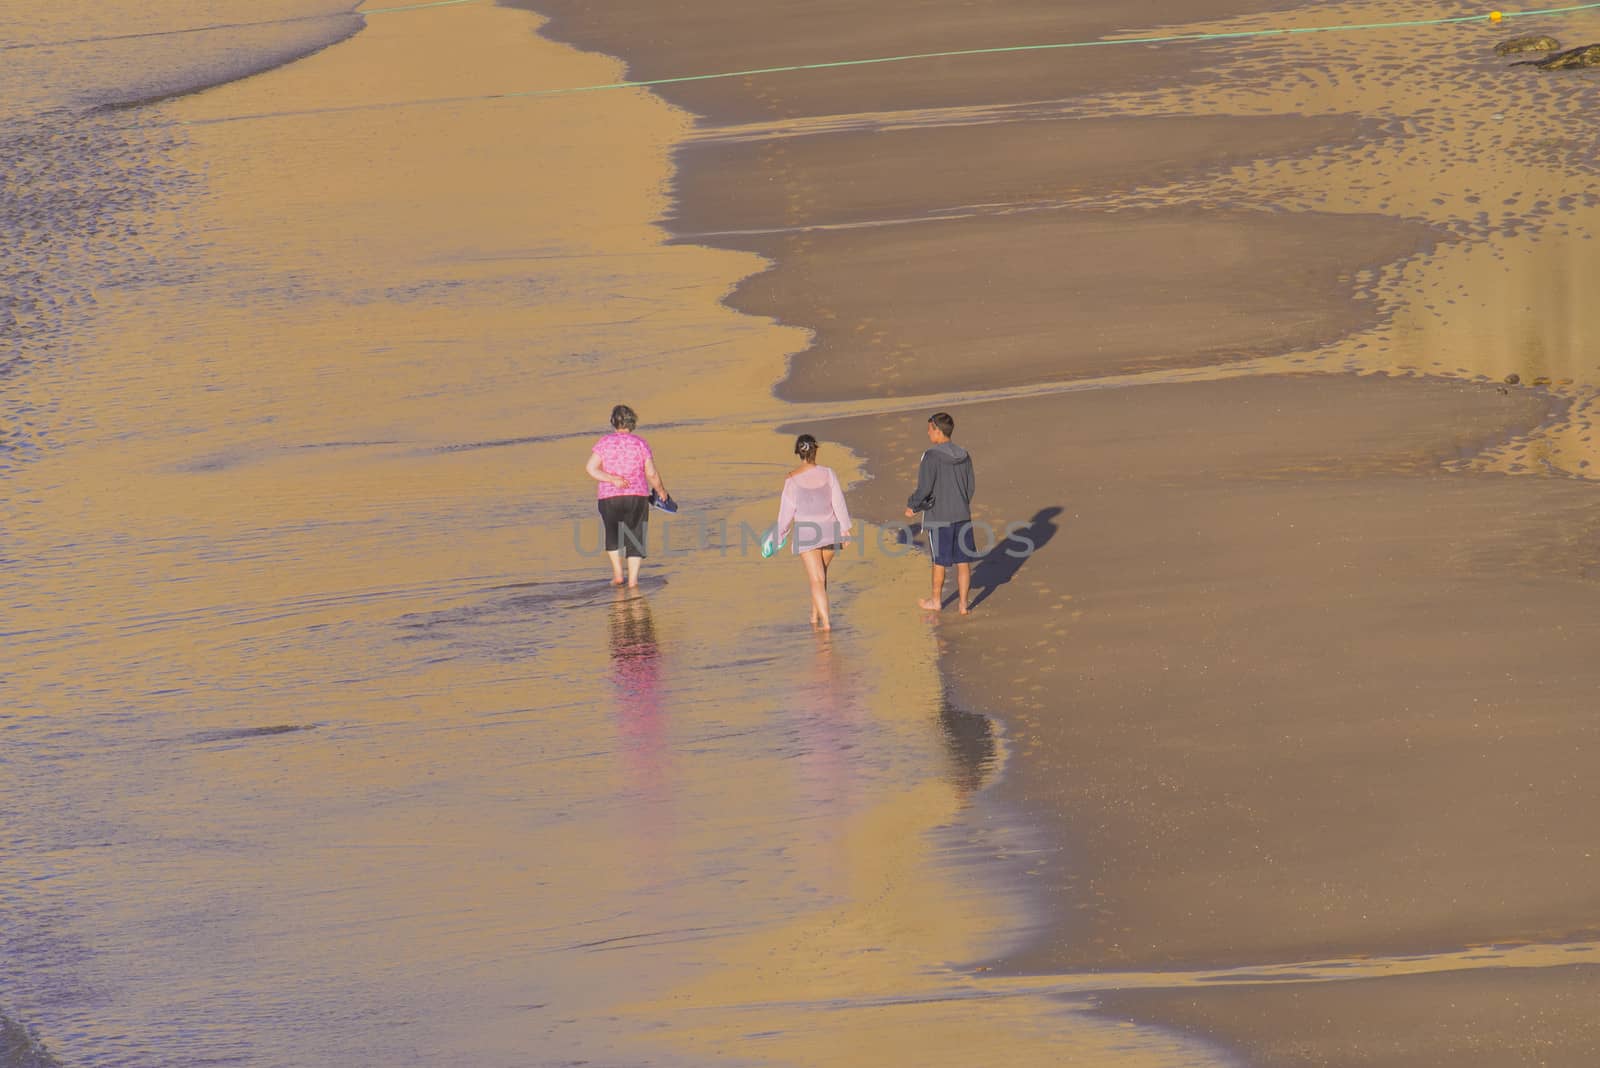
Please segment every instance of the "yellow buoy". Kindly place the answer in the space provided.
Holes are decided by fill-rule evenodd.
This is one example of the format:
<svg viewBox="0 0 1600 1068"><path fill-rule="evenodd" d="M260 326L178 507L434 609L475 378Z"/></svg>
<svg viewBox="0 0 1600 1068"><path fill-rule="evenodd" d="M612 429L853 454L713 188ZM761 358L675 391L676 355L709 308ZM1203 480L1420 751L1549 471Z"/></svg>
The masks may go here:
<svg viewBox="0 0 1600 1068"><path fill-rule="evenodd" d="M1491 11L1488 16L1491 22L1500 22L1503 18L1502 12L1498 11Z"/></svg>

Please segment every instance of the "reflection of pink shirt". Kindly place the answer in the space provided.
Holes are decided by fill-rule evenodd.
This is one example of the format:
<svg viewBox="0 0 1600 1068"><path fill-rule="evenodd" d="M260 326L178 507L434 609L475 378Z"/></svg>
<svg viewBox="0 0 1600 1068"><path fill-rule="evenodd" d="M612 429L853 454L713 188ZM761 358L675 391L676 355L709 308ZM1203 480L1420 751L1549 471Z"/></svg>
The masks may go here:
<svg viewBox="0 0 1600 1068"><path fill-rule="evenodd" d="M591 450L602 458L602 471L628 479L627 487L618 487L608 482L597 482L598 500L621 496L648 496L650 491L645 473L645 463L653 459L653 453L643 438L631 433L613 432L599 439Z"/></svg>
<svg viewBox="0 0 1600 1068"><path fill-rule="evenodd" d="M836 544L850 532L851 521L837 477L829 467L816 466L790 476L784 484L778 522L778 541L785 539L792 528L795 534L791 550L796 553Z"/></svg>

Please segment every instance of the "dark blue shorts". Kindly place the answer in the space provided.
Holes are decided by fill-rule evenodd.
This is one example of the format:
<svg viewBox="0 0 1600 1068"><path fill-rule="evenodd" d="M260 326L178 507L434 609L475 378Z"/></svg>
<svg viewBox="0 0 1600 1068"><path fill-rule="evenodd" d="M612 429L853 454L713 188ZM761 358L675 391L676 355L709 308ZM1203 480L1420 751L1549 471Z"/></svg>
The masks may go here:
<svg viewBox="0 0 1600 1068"><path fill-rule="evenodd" d="M936 565L947 567L965 563L976 563L980 558L976 550L975 536L970 519L947 525L928 524L928 531L932 562Z"/></svg>

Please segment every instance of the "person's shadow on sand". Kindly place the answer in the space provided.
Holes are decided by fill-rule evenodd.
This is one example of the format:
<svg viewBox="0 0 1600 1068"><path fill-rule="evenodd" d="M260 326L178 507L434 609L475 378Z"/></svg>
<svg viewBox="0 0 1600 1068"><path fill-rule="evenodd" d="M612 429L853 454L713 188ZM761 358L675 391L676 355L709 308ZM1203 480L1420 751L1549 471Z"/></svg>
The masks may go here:
<svg viewBox="0 0 1600 1068"><path fill-rule="evenodd" d="M970 607L976 607L989 597L996 589L1010 582L1033 554L1043 548L1055 535L1059 528L1053 520L1063 512L1063 507L1054 506L1040 509L1025 526L1017 527L1009 538L1003 538L975 565L972 575L972 586L976 594L970 602Z"/></svg>

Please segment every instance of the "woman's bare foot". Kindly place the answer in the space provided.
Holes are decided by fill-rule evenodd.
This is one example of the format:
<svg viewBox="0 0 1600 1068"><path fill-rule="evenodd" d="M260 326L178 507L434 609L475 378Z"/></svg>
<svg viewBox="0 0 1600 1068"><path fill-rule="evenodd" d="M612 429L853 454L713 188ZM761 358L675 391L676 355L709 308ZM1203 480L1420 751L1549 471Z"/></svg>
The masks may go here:
<svg viewBox="0 0 1600 1068"><path fill-rule="evenodd" d="M822 631L831 631L831 621L826 617L822 617L817 624L818 629Z"/></svg>
<svg viewBox="0 0 1600 1068"><path fill-rule="evenodd" d="M926 611L937 612L941 611L942 605L937 601L931 598L925 598L918 601L918 607Z"/></svg>
<svg viewBox="0 0 1600 1068"><path fill-rule="evenodd" d="M623 586L625 580L622 575L618 574L611 579L610 585L617 587Z"/></svg>
<svg viewBox="0 0 1600 1068"><path fill-rule="evenodd" d="M969 614L969 607L966 603L959 604L959 614L963 616Z"/></svg>

